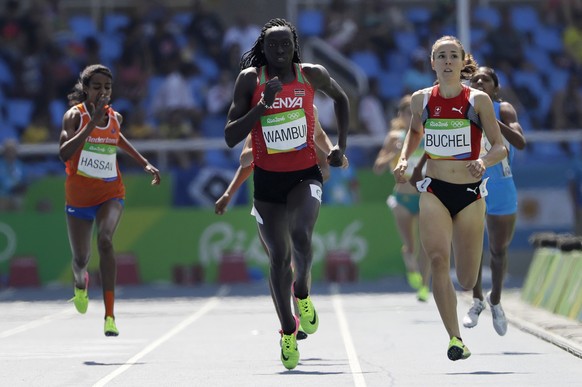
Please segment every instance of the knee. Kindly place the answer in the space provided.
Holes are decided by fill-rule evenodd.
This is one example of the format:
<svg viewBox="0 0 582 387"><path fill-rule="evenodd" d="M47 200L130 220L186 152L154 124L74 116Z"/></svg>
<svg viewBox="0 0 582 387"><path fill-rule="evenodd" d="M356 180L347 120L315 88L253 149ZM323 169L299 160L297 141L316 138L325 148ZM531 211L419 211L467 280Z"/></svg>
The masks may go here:
<svg viewBox="0 0 582 387"><path fill-rule="evenodd" d="M101 234L99 234L97 240L97 246L99 251L102 252L106 252L111 251L113 250L113 246L112 237L111 235Z"/></svg>
<svg viewBox="0 0 582 387"><path fill-rule="evenodd" d="M427 254L430 261L432 273L436 273L444 272L448 273L450 269L450 261L446 255L437 253Z"/></svg>
<svg viewBox="0 0 582 387"><path fill-rule="evenodd" d="M80 254L76 253L73 258L73 263L76 268L81 269L85 267L89 261L90 255L89 253L84 254Z"/></svg>
<svg viewBox="0 0 582 387"><path fill-rule="evenodd" d="M404 243L401 248L401 253L404 254L413 254L414 252L412 247L405 243Z"/></svg>
<svg viewBox="0 0 582 387"><path fill-rule="evenodd" d="M506 254L506 247L491 247L490 249L491 257L490 255L491 263L496 264L498 264L502 263Z"/></svg>
<svg viewBox="0 0 582 387"><path fill-rule="evenodd" d="M270 260L271 264L271 268L277 270L281 270L290 269L291 265L291 255L289 251L281 250L272 250L271 253Z"/></svg>
<svg viewBox="0 0 582 387"><path fill-rule="evenodd" d="M311 233L309 230L298 228L291 231L291 237L293 241L293 245L295 249L302 252L306 252L310 250L311 246Z"/></svg>
<svg viewBox="0 0 582 387"><path fill-rule="evenodd" d="M466 291L468 290L472 290L476 284L477 278L476 276L461 276L457 275L457 280L459 285L462 289Z"/></svg>

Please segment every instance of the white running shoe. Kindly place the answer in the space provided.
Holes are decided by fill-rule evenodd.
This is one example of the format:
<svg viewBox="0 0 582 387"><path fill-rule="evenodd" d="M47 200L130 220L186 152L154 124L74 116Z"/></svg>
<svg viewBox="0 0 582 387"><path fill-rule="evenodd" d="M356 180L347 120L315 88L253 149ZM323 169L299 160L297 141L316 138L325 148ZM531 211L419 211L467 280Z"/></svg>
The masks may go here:
<svg viewBox="0 0 582 387"><path fill-rule="evenodd" d="M463 319L463 325L467 328L471 328L477 325L478 323L479 316L486 307L485 302L477 298L473 298L473 303L471 307Z"/></svg>
<svg viewBox="0 0 582 387"><path fill-rule="evenodd" d="M507 320L505 314L501 305L501 303L494 305L491 303L490 296L491 292L487 292L486 299L490 307L492 315L493 325L495 330L500 336L504 336L507 331Z"/></svg>

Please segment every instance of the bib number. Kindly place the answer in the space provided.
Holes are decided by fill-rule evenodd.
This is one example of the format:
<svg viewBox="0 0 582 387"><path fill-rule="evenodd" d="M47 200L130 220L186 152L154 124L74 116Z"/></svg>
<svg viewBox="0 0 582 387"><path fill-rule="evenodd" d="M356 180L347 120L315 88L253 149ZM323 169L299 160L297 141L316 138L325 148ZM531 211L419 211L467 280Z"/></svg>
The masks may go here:
<svg viewBox="0 0 582 387"><path fill-rule="evenodd" d="M307 146L307 121L303 108L290 111L268 115L261 117L262 130L268 154L273 154L297 151Z"/></svg>

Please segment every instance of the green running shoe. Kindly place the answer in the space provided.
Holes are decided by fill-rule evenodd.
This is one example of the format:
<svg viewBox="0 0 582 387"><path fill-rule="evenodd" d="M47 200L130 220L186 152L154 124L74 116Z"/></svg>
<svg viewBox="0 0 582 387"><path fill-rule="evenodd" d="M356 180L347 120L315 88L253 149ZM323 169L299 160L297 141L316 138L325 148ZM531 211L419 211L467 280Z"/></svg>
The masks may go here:
<svg viewBox="0 0 582 387"><path fill-rule="evenodd" d="M316 332L318 328L319 323L319 319L317 313L311 300L309 296L303 299L296 298L300 315L299 317L301 326L303 330L306 334L312 334Z"/></svg>
<svg viewBox="0 0 582 387"><path fill-rule="evenodd" d="M299 361L299 353L297 344L296 335L294 334L287 335L283 333L281 340L281 360L284 366L289 370L294 369L297 365Z"/></svg>
<svg viewBox="0 0 582 387"><path fill-rule="evenodd" d="M308 336L305 332L300 324L298 329L297 334L296 336L297 340L303 340L307 338Z"/></svg>
<svg viewBox="0 0 582 387"><path fill-rule="evenodd" d="M408 272L407 275L407 279L409 286L416 290L420 289L422 286L422 277L420 273L418 272Z"/></svg>
<svg viewBox="0 0 582 387"><path fill-rule="evenodd" d="M447 355L450 360L454 361L462 359L467 359L471 354L467 346L457 337L451 338L447 352Z"/></svg>
<svg viewBox="0 0 582 387"><path fill-rule="evenodd" d="M308 336L303 330L300 324L299 325L296 332L296 340L303 340L307 338ZM282 346L282 342L283 330L281 329L280 328L279 333L281 337L279 345ZM295 317L295 321L298 322L299 320L297 316L293 316Z"/></svg>
<svg viewBox="0 0 582 387"><path fill-rule="evenodd" d="M422 286L417 292L417 299L422 302L427 302L429 298L430 292L429 288L425 286Z"/></svg>
<svg viewBox="0 0 582 387"><path fill-rule="evenodd" d="M68 301L73 301L77 311L82 314L85 314L88 308L88 301L89 303L88 295L88 291L89 277L88 273L85 273L85 289L80 289L75 286L74 289L74 297Z"/></svg>
<svg viewBox="0 0 582 387"><path fill-rule="evenodd" d="M104 332L105 336L118 336L119 332L116 326L114 317L108 316L105 319Z"/></svg>

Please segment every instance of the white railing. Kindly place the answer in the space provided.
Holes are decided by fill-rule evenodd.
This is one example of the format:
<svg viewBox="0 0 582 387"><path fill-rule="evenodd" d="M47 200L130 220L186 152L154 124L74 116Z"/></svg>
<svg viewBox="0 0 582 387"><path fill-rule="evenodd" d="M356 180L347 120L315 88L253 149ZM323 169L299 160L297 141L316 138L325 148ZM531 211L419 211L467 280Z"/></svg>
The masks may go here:
<svg viewBox="0 0 582 387"><path fill-rule="evenodd" d="M214 149L228 149L224 139L220 138L201 139L168 140L137 140L131 141L132 145L142 153L153 154L157 157L157 163L160 168L165 168L168 164L169 156L172 152L187 151L200 151ZM525 135L529 144L540 142L582 142L582 128L558 131L528 131ZM58 155L58 143L45 143L43 144L21 144L19 147L19 152L22 158L26 159L28 157ZM372 148L381 146L385 140L383 136L358 135L348 135L348 147ZM334 135L329 136L334 144L337 140ZM242 145L242 143L237 146L238 150Z"/></svg>

